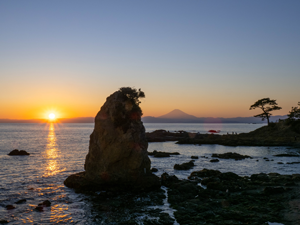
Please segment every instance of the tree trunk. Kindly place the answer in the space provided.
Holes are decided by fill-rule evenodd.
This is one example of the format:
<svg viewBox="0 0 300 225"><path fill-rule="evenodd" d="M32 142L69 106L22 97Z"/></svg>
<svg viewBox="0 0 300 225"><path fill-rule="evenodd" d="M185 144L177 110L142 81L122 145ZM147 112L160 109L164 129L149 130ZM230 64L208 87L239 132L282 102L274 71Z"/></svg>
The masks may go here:
<svg viewBox="0 0 300 225"><path fill-rule="evenodd" d="M269 116L267 114L267 119L268 125L268 127L270 122L269 121Z"/></svg>

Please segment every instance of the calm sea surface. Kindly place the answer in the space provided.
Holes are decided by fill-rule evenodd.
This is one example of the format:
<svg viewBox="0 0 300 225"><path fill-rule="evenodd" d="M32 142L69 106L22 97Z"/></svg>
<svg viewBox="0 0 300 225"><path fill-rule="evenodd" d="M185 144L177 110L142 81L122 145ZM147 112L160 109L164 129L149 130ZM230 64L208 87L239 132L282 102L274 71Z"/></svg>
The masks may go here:
<svg viewBox="0 0 300 225"><path fill-rule="evenodd" d="M120 210L95 210L96 206L101 203L93 201L93 196L75 193L72 189L66 188L62 182L71 174L83 171L85 157L88 152L89 136L93 130L93 124L80 124L0 124L0 220L7 220L12 224L52 224L56 223L67 224L118 224L122 221L131 220L135 221L139 224L143 224L143 213L150 206L141 206L137 209ZM300 154L300 149L281 147L229 147L217 145L177 145L173 142L165 142L163 143L149 143L148 151L154 150L171 152L178 151L180 155L167 158L154 158L150 156L152 162L151 166L160 170L156 173L159 177L164 171L184 179L193 171L205 168L212 169L217 169L223 172L230 171L242 175L249 175L262 172L266 173L273 172L284 174L300 173L300 164L287 164L287 162L295 162L299 161L298 157L274 157L275 154L286 153ZM239 133L252 131L264 125L261 124L149 124L145 123L145 127L148 132L159 129L174 131L182 130L193 132L207 133L209 129L221 130L220 134L235 132ZM209 163L212 153L224 153L226 152L235 152L252 156L254 158L237 161L221 159L219 163ZM210 157L209 159L200 157L195 162L196 166L191 171L174 171L173 166L177 163L189 162L191 155ZM30 156L10 156L6 155L14 149L25 150L31 154ZM41 212L34 210L36 206L45 200L50 200L52 205ZM166 205L157 206L169 213L173 211ZM11 210L6 210L5 205L13 205L17 208ZM26 199L25 203L16 205L15 201ZM147 201L132 197L134 202ZM263 157L267 157L271 161L265 161Z"/></svg>

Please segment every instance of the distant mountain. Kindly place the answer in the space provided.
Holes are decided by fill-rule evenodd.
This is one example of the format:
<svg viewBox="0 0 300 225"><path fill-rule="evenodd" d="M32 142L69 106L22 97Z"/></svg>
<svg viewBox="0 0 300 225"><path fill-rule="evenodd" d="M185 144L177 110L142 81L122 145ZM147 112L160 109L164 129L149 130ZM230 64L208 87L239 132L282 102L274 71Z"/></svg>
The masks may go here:
<svg viewBox="0 0 300 225"><path fill-rule="evenodd" d="M178 109L176 109L162 116L156 117L147 116L142 118L143 123L266 123L266 121L262 121L260 118L250 117L244 117L224 118L220 117L216 118L212 117L198 117L191 115L188 114ZM288 117L286 116L270 116L270 121L274 122L280 119L285 119Z"/></svg>
<svg viewBox="0 0 300 225"><path fill-rule="evenodd" d="M164 115L158 117L158 118L165 119L196 119L198 118L192 115L190 115L178 109L174 109L174 110Z"/></svg>

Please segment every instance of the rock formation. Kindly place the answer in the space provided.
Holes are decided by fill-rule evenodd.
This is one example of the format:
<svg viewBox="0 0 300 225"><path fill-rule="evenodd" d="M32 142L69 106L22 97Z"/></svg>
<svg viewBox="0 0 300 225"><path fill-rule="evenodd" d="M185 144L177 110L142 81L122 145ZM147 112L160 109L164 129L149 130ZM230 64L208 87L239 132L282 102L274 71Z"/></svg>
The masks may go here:
<svg viewBox="0 0 300 225"><path fill-rule="evenodd" d="M96 117L94 130L90 136L89 152L88 152L84 166L85 172L70 176L65 182L66 186L76 188L93 184L102 187L119 187L123 189L138 189L142 190L160 186L159 178L151 173L150 168L151 161L148 156L147 151L148 144L145 133L145 129L141 120L142 111L139 106L139 98L145 96L142 91L130 88L122 88L108 97L105 103L101 108Z"/></svg>
<svg viewBox="0 0 300 225"><path fill-rule="evenodd" d="M24 150L21 150L15 149L8 154L9 155L19 155L23 156L26 155L30 155L30 153L28 153Z"/></svg>

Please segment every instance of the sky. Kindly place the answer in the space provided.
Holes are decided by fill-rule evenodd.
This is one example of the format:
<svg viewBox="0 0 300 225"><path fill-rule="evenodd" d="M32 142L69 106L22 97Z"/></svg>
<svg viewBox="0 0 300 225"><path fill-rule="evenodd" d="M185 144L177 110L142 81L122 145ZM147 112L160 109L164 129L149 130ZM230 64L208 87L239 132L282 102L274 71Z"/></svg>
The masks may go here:
<svg viewBox="0 0 300 225"><path fill-rule="evenodd" d="M286 115L300 100L299 86L300 82L300 1L256 0L247 1L233 0L202 0L180 1L174 0L122 1L34 0L0 0L0 119L27 119L46 118L51 111L61 118L84 117L95 116L108 96L122 87L134 87L145 92L146 98L142 100L141 106L144 116L160 116L176 109L198 117L243 117L259 114L259 110L249 110L250 106L259 99L268 97L276 100L282 110L274 112L274 115Z"/></svg>

